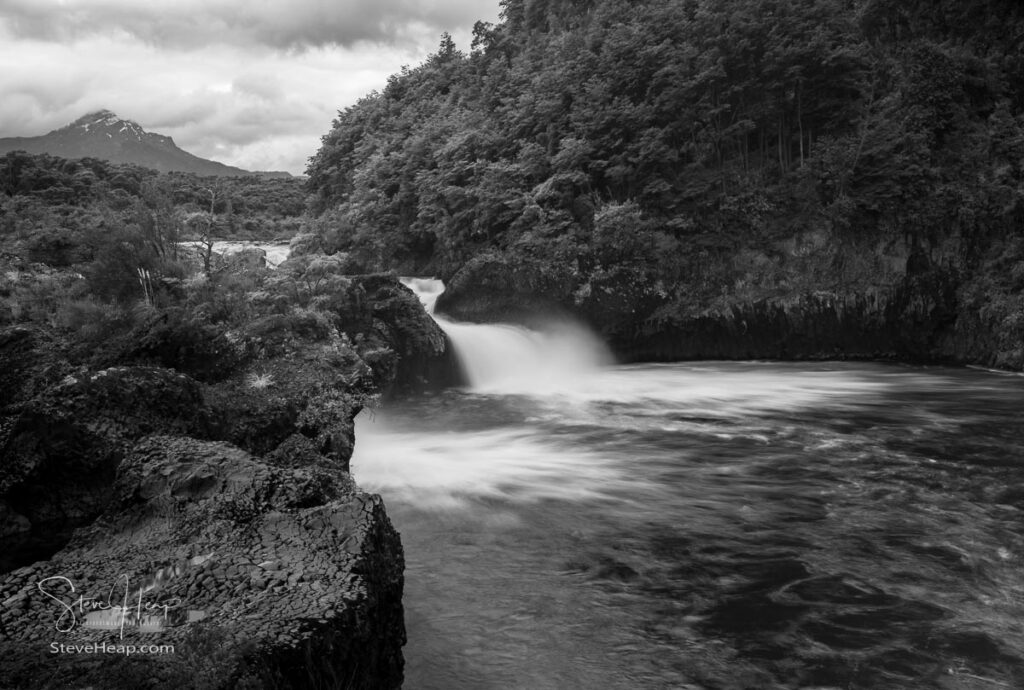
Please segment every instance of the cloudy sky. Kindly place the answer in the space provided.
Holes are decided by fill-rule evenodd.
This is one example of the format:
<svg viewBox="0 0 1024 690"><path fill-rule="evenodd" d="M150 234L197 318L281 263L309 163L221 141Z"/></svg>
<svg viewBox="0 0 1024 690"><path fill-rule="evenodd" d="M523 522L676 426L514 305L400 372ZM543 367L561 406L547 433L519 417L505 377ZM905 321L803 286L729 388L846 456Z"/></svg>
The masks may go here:
<svg viewBox="0 0 1024 690"><path fill-rule="evenodd" d="M300 175L338 111L386 82L386 78L404 65L415 66L437 48L443 30L452 34L459 48L468 51L474 21L497 21L498 0L0 0L0 137L40 135L67 124L86 113L105 108L139 123L145 130L172 136L179 146L197 155L252 170L285 170Z"/></svg>

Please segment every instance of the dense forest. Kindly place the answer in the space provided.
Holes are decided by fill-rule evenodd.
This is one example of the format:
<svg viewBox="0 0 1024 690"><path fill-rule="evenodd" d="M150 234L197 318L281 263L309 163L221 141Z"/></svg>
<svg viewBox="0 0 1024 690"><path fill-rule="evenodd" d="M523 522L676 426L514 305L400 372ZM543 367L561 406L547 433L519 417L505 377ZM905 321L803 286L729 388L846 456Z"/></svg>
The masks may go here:
<svg viewBox="0 0 1024 690"><path fill-rule="evenodd" d="M1024 6L1014 0L980 2L879 0L503 0L500 23L476 23L469 52L458 49L447 35L425 63L392 76L385 87L340 113L308 170L323 245L364 269L391 269L450 278L449 310L470 319L545 300L588 318L628 357L863 354L971 361L1020 368L1024 360ZM678 343L697 330L741 337L757 329L773 331L770 345L747 340L739 349L697 340L682 350ZM827 312L834 322L828 333L809 333L806 324Z"/></svg>

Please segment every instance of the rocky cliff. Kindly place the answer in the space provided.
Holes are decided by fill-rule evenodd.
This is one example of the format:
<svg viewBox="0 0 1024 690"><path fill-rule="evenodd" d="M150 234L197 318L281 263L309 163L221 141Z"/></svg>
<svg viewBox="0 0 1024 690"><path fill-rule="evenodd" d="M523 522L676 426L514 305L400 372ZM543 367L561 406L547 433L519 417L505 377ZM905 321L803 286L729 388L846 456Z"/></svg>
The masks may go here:
<svg viewBox="0 0 1024 690"><path fill-rule="evenodd" d="M0 687L226 688L231 687L400 687L402 679L402 546L379 497L362 492L348 473L355 415L387 390L403 392L421 387L417 369L446 359L444 337L409 290L390 276L340 276L309 260L266 279L262 290L247 295L248 315L227 332L176 308L153 309L130 330L112 334L90 350L37 323L0 329L0 380L10 393L0 406L0 654ZM112 595L127 582L128 593L166 614L158 632L82 626L89 612L109 615ZM175 653L161 656L52 652L51 645L94 645L172 645ZM98 599L78 603L75 626L54 627L79 595ZM66 588L47 594L45 580Z"/></svg>

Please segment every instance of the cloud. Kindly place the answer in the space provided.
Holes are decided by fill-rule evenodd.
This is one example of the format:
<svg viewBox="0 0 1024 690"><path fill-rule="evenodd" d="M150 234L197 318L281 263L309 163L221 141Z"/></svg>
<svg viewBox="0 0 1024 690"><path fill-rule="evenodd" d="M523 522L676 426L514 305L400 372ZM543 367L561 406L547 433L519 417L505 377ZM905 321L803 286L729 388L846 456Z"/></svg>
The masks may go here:
<svg viewBox="0 0 1024 690"><path fill-rule="evenodd" d="M271 169L302 173L338 111L386 84L387 77L406 65L416 65L437 48L440 32L447 29L464 49L468 47L473 20L494 20L498 6L469 0L437 0L413 3L409 0L311 0L230 2L223 0L136 3L125 0L0 0L0 64L17 68L0 70L0 137L39 135L66 125L86 113L105 108L142 125L146 130L172 136L179 146L196 155L253 170ZM381 5L371 18L360 17L352 26L385 26L387 32L362 31L362 38L349 45L329 42L330 22L342 23L345 7L353 10ZM391 44L370 42L370 36L389 34L398 38ZM183 32L192 25L200 33L187 39ZM281 18L280 26L269 26L271 18ZM314 26L322 14L326 18L323 27ZM400 15L399 9L413 7L409 15ZM244 43L254 40L267 42L259 46ZM268 49L291 46L302 50Z"/></svg>
<svg viewBox="0 0 1024 690"><path fill-rule="evenodd" d="M124 35L157 47L183 49L196 49L216 44L243 46L261 46L290 51L332 46L351 47L363 42L386 45L408 45L452 27L469 25L481 15L494 15L494 9L477 0L154 0L142 3L137 0L0 0L0 19L15 38L65 42L98 36Z"/></svg>
<svg viewBox="0 0 1024 690"><path fill-rule="evenodd" d="M146 130L172 136L178 145L196 155L247 168L279 156L271 167L301 173L338 111L373 89L380 88L409 56L401 51L354 52L346 49L322 49L291 56L276 54L239 56L234 50L208 50L175 55L143 46L92 39L69 45L38 43L33 45L5 43L0 35L0 63L19 64L19 55L32 54L32 60L21 59L18 72L0 71L0 136L36 136L65 125L86 113L105 108L142 125Z"/></svg>

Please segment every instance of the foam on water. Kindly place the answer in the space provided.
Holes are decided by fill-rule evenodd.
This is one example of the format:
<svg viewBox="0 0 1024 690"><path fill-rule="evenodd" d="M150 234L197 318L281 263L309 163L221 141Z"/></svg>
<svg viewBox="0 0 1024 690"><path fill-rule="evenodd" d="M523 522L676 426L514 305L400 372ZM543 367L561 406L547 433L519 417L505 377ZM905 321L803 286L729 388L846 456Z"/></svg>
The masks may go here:
<svg viewBox="0 0 1024 690"><path fill-rule="evenodd" d="M574 500L602 497L604 489L627 480L627 475L612 463L613 458L582 449L577 451L557 447L526 429L486 429L469 432L438 430L404 430L391 425L384 414L364 412L356 420L356 451L352 459L353 473L364 488L400 497L410 503L424 507L449 509L467 507L468 499L481 497L525 501L551 499Z"/></svg>
<svg viewBox="0 0 1024 690"><path fill-rule="evenodd" d="M230 255L251 247L264 250L266 254L267 268L275 268L288 258L291 246L287 243L271 243L240 241L218 241L213 244L212 251L226 255Z"/></svg>
<svg viewBox="0 0 1024 690"><path fill-rule="evenodd" d="M544 331L536 331L517 326L502 324L463 324L436 317L437 323L448 335L464 368L473 391L507 394L548 395L571 390L592 379L611 359L604 347L585 329L569 324L553 326Z"/></svg>
<svg viewBox="0 0 1024 690"><path fill-rule="evenodd" d="M590 370L585 376L541 379L541 386L530 382L534 372L487 381L488 392L417 403L423 411L417 413L404 409L362 413L357 419L353 471L363 488L395 496L421 507L460 507L473 497L499 497L510 501L529 502L551 498L574 500L602 497L616 500L625 491L644 493L651 487L632 470L635 454L650 452L642 438L646 435L680 439L671 445L671 454L680 461L699 450L701 437L745 439L752 443L767 444L766 428L781 433L776 415L812 410L841 416L849 405L871 403L889 384L842 371L779 371L777 367L732 364L733 371L721 371L704 365L667 367L646 365ZM468 424L460 411L472 408L484 424ZM528 413L508 402L519 397Z"/></svg>

